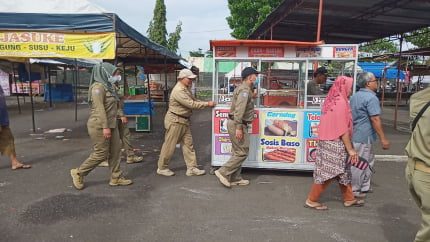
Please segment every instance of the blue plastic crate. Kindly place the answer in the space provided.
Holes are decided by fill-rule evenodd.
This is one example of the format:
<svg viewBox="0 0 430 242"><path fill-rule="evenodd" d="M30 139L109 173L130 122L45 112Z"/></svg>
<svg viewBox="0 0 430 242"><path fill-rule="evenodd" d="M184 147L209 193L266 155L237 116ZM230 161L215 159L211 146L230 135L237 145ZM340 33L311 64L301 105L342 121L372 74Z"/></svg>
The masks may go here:
<svg viewBox="0 0 430 242"><path fill-rule="evenodd" d="M153 108L153 104L152 102L144 101L125 101L124 106L124 114L127 115L152 115Z"/></svg>

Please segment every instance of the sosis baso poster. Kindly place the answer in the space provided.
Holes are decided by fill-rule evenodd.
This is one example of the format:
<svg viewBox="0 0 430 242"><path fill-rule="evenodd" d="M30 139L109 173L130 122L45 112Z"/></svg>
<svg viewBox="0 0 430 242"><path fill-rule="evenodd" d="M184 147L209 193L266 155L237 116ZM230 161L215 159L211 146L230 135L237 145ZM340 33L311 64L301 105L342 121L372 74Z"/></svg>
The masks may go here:
<svg viewBox="0 0 430 242"><path fill-rule="evenodd" d="M306 162L315 162L316 154L317 143L318 133L318 128L320 121L320 111L314 111L310 112L304 112L304 129L303 136L306 146L305 150Z"/></svg>
<svg viewBox="0 0 430 242"><path fill-rule="evenodd" d="M264 162L278 162L293 163L300 162L302 145L298 127L301 122L301 118L300 113L296 112L278 111L267 111L260 113L261 133L260 137L261 157Z"/></svg>
<svg viewBox="0 0 430 242"><path fill-rule="evenodd" d="M222 161L226 161L230 158L232 151L232 147L228 132L227 125L228 119L229 109L215 109L213 117L214 131L214 153L216 160ZM251 135L259 135L259 115L258 110L255 110L254 120L253 120L252 124L248 125L248 133Z"/></svg>

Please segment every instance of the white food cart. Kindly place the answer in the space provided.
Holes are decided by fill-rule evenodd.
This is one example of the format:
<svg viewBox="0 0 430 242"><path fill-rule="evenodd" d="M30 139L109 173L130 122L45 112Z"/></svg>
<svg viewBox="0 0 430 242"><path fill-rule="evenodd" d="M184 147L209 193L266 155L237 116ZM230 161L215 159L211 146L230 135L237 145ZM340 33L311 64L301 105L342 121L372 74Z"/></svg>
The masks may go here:
<svg viewBox="0 0 430 242"><path fill-rule="evenodd" d="M217 104L212 113L212 155L211 166L220 166L231 157L231 144L226 127L233 89L241 83L240 74L241 70L250 65L260 71L258 86L258 94L255 101L255 118L253 122L248 128L250 135L250 151L248 159L244 162L243 167L295 170L312 170L315 157L321 104L335 78L340 75L352 76L355 81L357 66L358 46L353 44L341 44L329 45L314 43L283 41L251 40L212 40L211 45L214 55L213 92L213 99ZM325 84L319 85L324 95L307 95L307 82L313 79L314 70L323 65L328 71L328 78ZM218 71L223 62L235 62L235 68L226 74Z"/></svg>

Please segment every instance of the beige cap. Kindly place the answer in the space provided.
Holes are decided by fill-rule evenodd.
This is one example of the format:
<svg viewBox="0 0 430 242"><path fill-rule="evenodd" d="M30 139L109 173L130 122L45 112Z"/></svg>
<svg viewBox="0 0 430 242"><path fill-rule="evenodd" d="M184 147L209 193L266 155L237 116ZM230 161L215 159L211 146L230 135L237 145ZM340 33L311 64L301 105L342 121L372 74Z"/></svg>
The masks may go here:
<svg viewBox="0 0 430 242"><path fill-rule="evenodd" d="M180 79L186 78L193 79L197 77L191 70L187 69L182 69L179 73L179 74L177 78Z"/></svg>

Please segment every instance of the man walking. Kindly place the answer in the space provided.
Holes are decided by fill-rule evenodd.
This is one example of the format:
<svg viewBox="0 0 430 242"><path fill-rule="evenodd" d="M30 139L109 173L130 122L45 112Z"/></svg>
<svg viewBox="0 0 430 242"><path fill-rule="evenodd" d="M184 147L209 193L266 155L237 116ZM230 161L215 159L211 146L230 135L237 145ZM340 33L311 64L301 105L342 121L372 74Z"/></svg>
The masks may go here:
<svg viewBox="0 0 430 242"><path fill-rule="evenodd" d="M352 186L355 197L364 198L369 191L371 191L371 181L372 169L374 165L374 154L372 145L376 140L376 135L378 135L383 149L389 149L390 143L386 138L382 127L382 123L380 118L381 112L379 101L375 93L378 88L378 83L373 73L365 72L358 75L357 80L357 84L361 89L350 98L350 102L353 119L353 136L352 140L354 145L354 149L358 152L358 155L368 161L369 165L366 169L362 170L354 166L351 167L352 177Z"/></svg>
<svg viewBox="0 0 430 242"><path fill-rule="evenodd" d="M417 233L415 238L415 242L419 242L430 241L430 188L428 184L430 184L430 108L427 107L430 105L430 87L427 88L411 96L410 101L410 117L412 121L412 134L409 142L406 147L406 152L409 158L406 169L406 178L409 185L409 189L411 194L421 211L422 217L421 227Z"/></svg>
<svg viewBox="0 0 430 242"><path fill-rule="evenodd" d="M215 171L215 174L223 185L229 188L233 185L249 185L249 180L242 179L241 174L241 166L248 156L249 152L250 139L247 130L247 126L252 123L254 116L253 87L258 75L258 71L251 67L247 67L242 71L241 76L243 81L241 85L235 89L227 123L227 127L232 146L233 153L230 159L222 167Z"/></svg>
<svg viewBox="0 0 430 242"><path fill-rule="evenodd" d="M157 174L165 176L173 176L175 173L168 168L169 162L175 150L177 144L181 144L184 158L187 167L186 176L197 176L204 175L205 171L197 168L197 161L193 143L190 125L190 119L193 109L202 109L208 107L215 107L214 101L204 102L196 100L191 93L190 89L192 85L192 81L197 77L191 70L184 69L179 72L178 78L178 82L172 91L169 101L169 108L166 114L164 122L165 128L166 130L164 143L163 143L158 162Z"/></svg>

